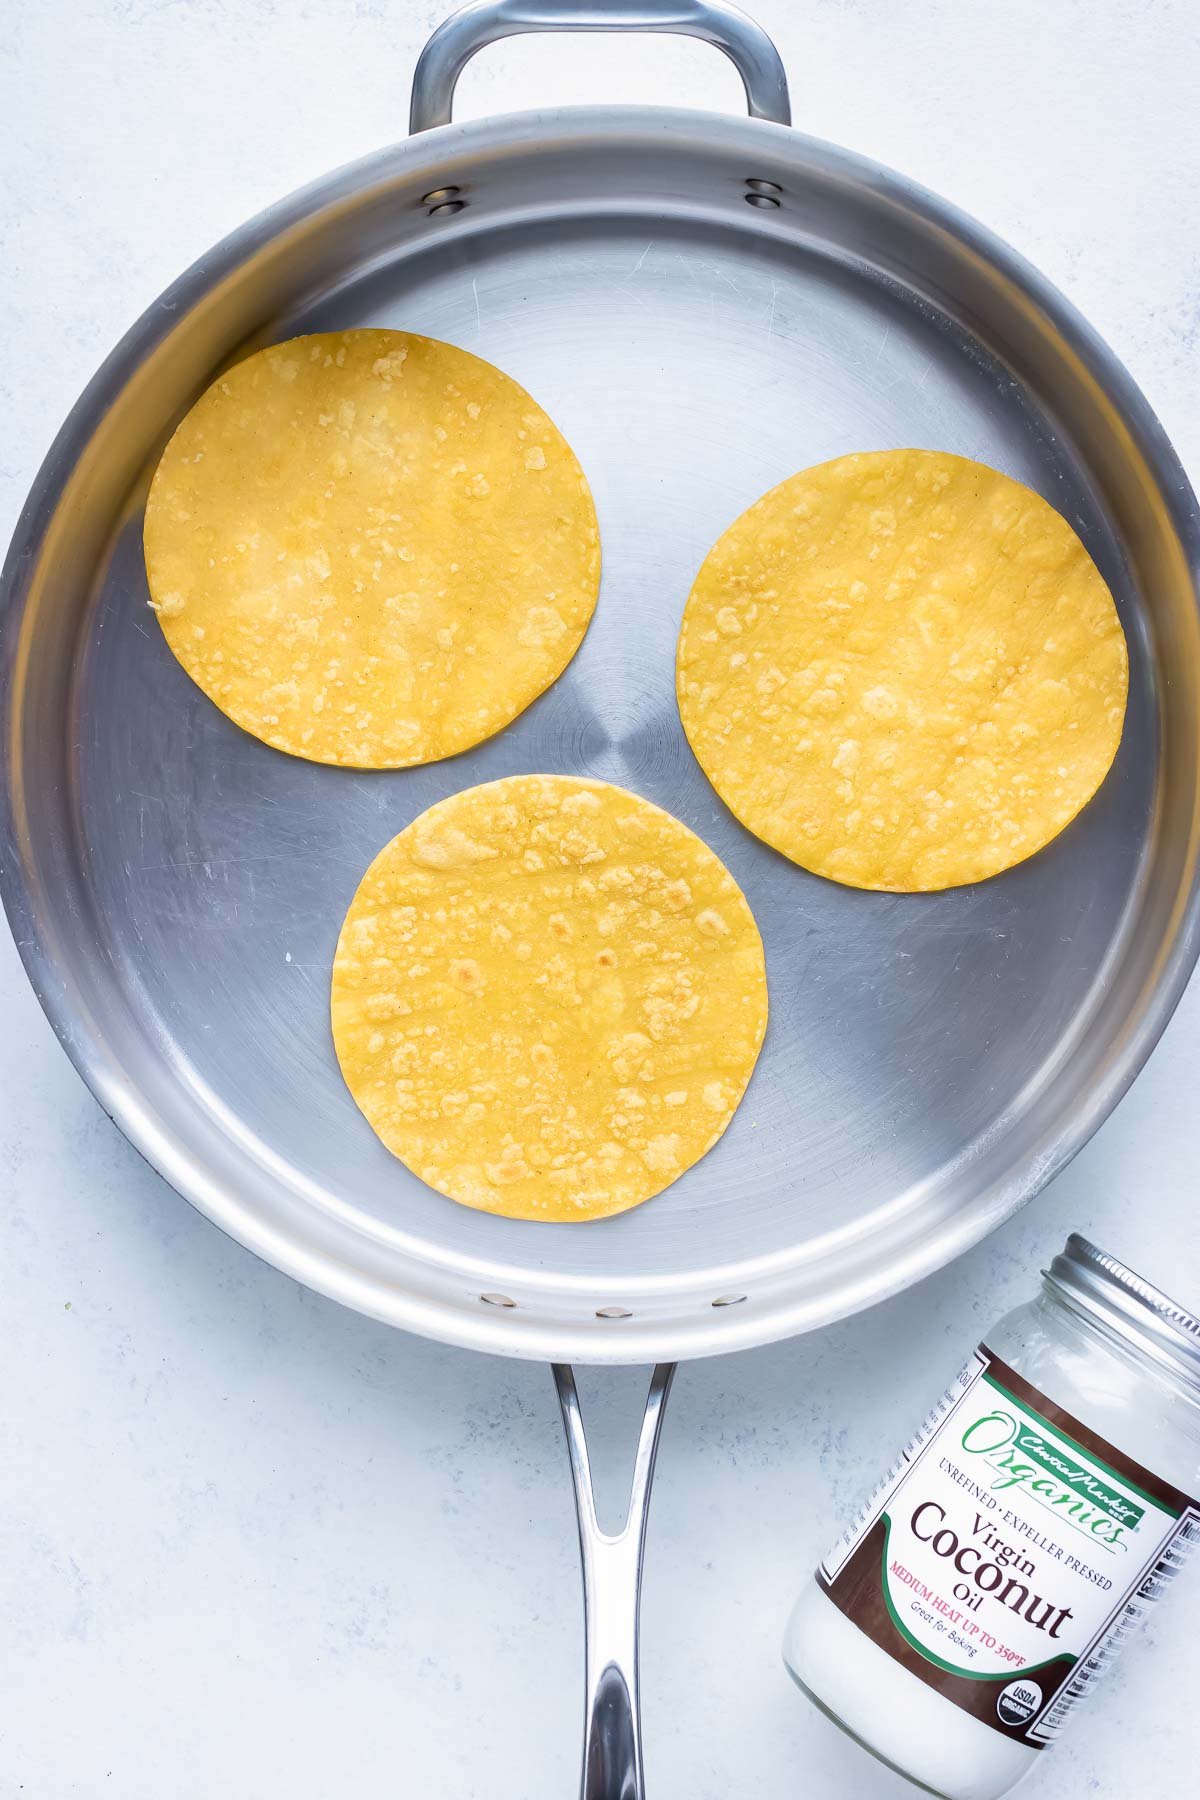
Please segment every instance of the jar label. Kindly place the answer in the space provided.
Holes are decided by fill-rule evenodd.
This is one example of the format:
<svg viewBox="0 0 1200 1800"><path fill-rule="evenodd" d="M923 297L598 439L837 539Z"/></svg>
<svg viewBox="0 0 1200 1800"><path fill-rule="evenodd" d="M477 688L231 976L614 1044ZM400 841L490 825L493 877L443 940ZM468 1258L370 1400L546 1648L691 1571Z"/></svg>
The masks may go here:
<svg viewBox="0 0 1200 1800"><path fill-rule="evenodd" d="M818 1583L844 1614L902 1666L991 1728L1034 1747L1048 1743L1200 1536L1200 1505L1100 1438L982 1346L819 1571Z"/></svg>

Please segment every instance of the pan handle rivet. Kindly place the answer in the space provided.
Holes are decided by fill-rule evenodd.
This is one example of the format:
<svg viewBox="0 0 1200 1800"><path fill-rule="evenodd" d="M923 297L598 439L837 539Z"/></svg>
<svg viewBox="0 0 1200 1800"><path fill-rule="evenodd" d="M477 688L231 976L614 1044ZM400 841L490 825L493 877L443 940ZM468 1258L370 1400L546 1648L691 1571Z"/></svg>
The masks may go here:
<svg viewBox="0 0 1200 1800"><path fill-rule="evenodd" d="M466 202L461 200L451 200L431 207L427 216L433 217L453 215L464 209Z"/></svg>
<svg viewBox="0 0 1200 1800"><path fill-rule="evenodd" d="M459 196L461 189L457 186L452 185L435 189L422 196L421 205L435 206Z"/></svg>
<svg viewBox="0 0 1200 1800"><path fill-rule="evenodd" d="M745 178L745 185L750 191L757 194L772 195L778 195L783 192L780 184L760 178Z"/></svg>
<svg viewBox="0 0 1200 1800"><path fill-rule="evenodd" d="M596 1310L596 1317L603 1319L625 1319L633 1316L630 1310L617 1306L609 1306Z"/></svg>
<svg viewBox="0 0 1200 1800"><path fill-rule="evenodd" d="M746 1294L729 1294L715 1298L710 1304L714 1307L721 1307L730 1306L742 1303L748 1298Z"/></svg>
<svg viewBox="0 0 1200 1800"><path fill-rule="evenodd" d="M758 192L747 192L744 196L745 202L759 209L779 209L780 201L778 197L769 194Z"/></svg>
<svg viewBox="0 0 1200 1800"><path fill-rule="evenodd" d="M517 1304L513 1299L505 1295L497 1293L481 1293L479 1297L483 1303L504 1308L515 1308Z"/></svg>

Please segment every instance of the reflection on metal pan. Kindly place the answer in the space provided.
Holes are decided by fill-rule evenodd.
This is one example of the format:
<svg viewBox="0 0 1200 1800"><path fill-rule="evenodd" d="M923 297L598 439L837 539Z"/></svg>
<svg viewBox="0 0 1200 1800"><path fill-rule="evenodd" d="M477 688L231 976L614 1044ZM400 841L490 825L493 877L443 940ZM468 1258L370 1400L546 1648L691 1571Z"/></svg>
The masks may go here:
<svg viewBox="0 0 1200 1800"><path fill-rule="evenodd" d="M896 175L770 121L614 106L444 125L318 183L236 233L180 280L115 350L63 428L28 502L4 576L5 899L30 974L65 1044L106 1108L174 1185L244 1243L317 1288L378 1317L461 1344L531 1356L618 1362L706 1354L801 1331L878 1299L954 1256L1027 1198L1101 1122L1157 1039L1195 957L1200 672L1195 506L1172 450L1128 376L1069 306L987 232ZM240 733L187 681L147 611L139 519L149 470L179 415L230 357L290 332L392 324L458 342L510 372L544 404L582 458L600 510L606 573L594 625L566 675L506 732L460 758L410 772L358 773L289 760ZM1118 598L1133 661L1128 726L1115 769L1091 807L1047 852L978 889L906 898L850 892L806 875L748 836L722 807L688 751L674 707L672 652L684 596L711 541L757 495L798 468L853 448L941 447L985 460L1040 489L1080 531ZM623 782L677 813L724 858L751 900L767 943L773 1023L741 1113L715 1150L664 1195L631 1214L583 1228L517 1225L447 1203L385 1153L343 1088L330 1045L326 992L336 930L360 873L383 843L441 794L503 773L546 768ZM424 62L417 121L448 115L453 74L488 29L571 23L568 7L473 7ZM732 7L610 8L628 24L685 20L739 57L763 111L785 105L760 34L739 48Z"/></svg>

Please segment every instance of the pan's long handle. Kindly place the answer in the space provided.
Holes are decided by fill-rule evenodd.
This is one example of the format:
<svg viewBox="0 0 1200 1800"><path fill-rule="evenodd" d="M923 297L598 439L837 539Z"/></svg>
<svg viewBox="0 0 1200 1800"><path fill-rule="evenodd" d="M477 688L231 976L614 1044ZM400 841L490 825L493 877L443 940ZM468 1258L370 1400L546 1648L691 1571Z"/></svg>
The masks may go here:
<svg viewBox="0 0 1200 1800"><path fill-rule="evenodd" d="M586 1438L572 1368L555 1364L554 1370L572 1468L583 1572L586 1645L586 1705L581 1800L644 1800L638 1679L638 1632L641 1574L649 1498L664 1411L675 1368L664 1363L653 1370L638 1446L626 1522L615 1536L602 1532L597 1521Z"/></svg>
<svg viewBox="0 0 1200 1800"><path fill-rule="evenodd" d="M791 118L786 74L777 50L765 31L729 0L590 0L473 0L444 22L427 43L415 68L410 111L411 133L450 123L455 85L467 62L485 45L521 33L623 31L673 33L691 36L716 45L730 58L742 79L750 116L789 125Z"/></svg>

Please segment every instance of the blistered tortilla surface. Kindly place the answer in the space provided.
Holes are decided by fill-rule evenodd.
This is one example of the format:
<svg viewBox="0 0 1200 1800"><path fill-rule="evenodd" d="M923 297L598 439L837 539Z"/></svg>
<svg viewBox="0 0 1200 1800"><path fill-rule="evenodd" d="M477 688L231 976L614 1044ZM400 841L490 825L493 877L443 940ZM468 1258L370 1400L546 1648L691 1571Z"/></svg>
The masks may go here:
<svg viewBox="0 0 1200 1800"><path fill-rule="evenodd" d="M320 762L366 767L398 767L443 759L503 728L564 670L588 627L599 584L600 550L594 507L578 461L548 416L518 384L487 362L453 345L409 333L366 329L296 338L252 355L215 381L182 421L158 465L147 504L144 537L151 600L171 649L192 678L236 724L280 750Z"/></svg>
<svg viewBox="0 0 1200 1800"><path fill-rule="evenodd" d="M471 788L433 806L398 835L374 860L353 899L338 942L332 981L332 1033L342 1072L359 1107L385 1145L430 1186L468 1206L527 1220L582 1221L624 1211L660 1192L703 1155L725 1131L749 1080L767 1024L767 995L762 942L744 895L720 859L680 821L634 794L599 781L530 774Z"/></svg>
<svg viewBox="0 0 1200 1800"><path fill-rule="evenodd" d="M903 450L845 456L798 474L765 495L727 530L704 562L687 603L678 645L677 688L681 717L694 751L719 794L750 830L808 870L852 886L893 891L933 890L984 880L1032 855L1064 829L1102 784L1120 742L1129 680L1125 640L1109 590L1074 530L1043 498L1004 474L953 454Z"/></svg>

